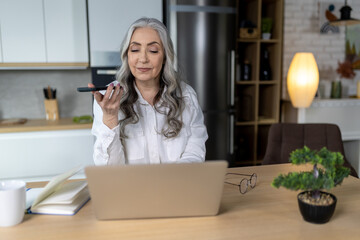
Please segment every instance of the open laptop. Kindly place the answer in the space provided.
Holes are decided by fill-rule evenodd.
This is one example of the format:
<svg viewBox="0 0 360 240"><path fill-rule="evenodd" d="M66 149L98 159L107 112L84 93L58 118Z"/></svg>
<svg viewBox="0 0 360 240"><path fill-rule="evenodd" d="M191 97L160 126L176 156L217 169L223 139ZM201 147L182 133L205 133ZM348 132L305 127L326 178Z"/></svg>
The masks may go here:
<svg viewBox="0 0 360 240"><path fill-rule="evenodd" d="M144 165L102 166L90 166L85 168L91 200L96 217L100 220L119 219L150 218L173 217L200 216L205 216L216 215L219 211L227 165L227 161L208 161L210 162L198 163L164 164Z"/></svg>

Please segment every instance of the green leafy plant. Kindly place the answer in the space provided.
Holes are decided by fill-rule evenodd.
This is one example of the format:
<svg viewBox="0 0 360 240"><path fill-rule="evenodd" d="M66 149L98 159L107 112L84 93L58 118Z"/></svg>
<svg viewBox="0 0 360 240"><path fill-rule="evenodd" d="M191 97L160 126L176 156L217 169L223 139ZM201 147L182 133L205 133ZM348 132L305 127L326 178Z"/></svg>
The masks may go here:
<svg viewBox="0 0 360 240"><path fill-rule="evenodd" d="M273 21L271 18L262 18L261 23L261 29L262 33L271 33Z"/></svg>
<svg viewBox="0 0 360 240"><path fill-rule="evenodd" d="M274 188L284 187L291 190L299 190L310 191L312 195L312 198L317 199L320 197L320 190L324 189L328 190L342 183L343 179L350 174L350 169L343 166L344 162L343 155L339 152L334 152L330 151L325 147L318 151L309 148L304 145L304 148L295 150L290 155L290 163L297 165L309 163L313 164L313 170L306 172L291 172L287 174L281 174L273 180L272 185ZM318 164L322 165L324 167L319 169Z"/></svg>

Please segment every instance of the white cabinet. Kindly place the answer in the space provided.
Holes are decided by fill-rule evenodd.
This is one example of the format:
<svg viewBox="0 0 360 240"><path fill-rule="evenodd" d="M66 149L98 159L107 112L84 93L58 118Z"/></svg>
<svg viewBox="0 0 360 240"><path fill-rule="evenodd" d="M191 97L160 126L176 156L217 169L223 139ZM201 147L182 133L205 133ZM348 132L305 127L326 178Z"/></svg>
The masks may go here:
<svg viewBox="0 0 360 240"><path fill-rule="evenodd" d="M84 0L45 0L44 4L46 40L47 58L47 62L88 62L88 48L87 27L86 4Z"/></svg>
<svg viewBox="0 0 360 240"><path fill-rule="evenodd" d="M1 45L2 47L1 33L1 28L0 31L0 65L3 61L3 55L2 48Z"/></svg>
<svg viewBox="0 0 360 240"><path fill-rule="evenodd" d="M86 67L88 63L87 17L86 14L86 0L64 0L60 1L54 0L0 0L0 23L1 45L3 66L64 66L73 65Z"/></svg>
<svg viewBox="0 0 360 240"><path fill-rule="evenodd" d="M46 62L45 46L44 19L42 4L42 0L0 0L0 24L2 42L3 62L7 62L11 63L16 62Z"/></svg>
<svg viewBox="0 0 360 240"><path fill-rule="evenodd" d="M162 0L92 0L88 0L89 35L90 39L90 61L92 67L115 66L119 66L120 62L120 52L121 43L130 25L136 20L141 17L149 17L156 18L161 21L163 20L163 11Z"/></svg>
<svg viewBox="0 0 360 240"><path fill-rule="evenodd" d="M90 165L94 165L92 156L93 152L94 137L91 133L91 129L78 129L74 130L43 131L33 132L0 133L0 179L23 179L27 181L38 181L47 180L56 175L64 172L72 168L80 165L85 166Z"/></svg>

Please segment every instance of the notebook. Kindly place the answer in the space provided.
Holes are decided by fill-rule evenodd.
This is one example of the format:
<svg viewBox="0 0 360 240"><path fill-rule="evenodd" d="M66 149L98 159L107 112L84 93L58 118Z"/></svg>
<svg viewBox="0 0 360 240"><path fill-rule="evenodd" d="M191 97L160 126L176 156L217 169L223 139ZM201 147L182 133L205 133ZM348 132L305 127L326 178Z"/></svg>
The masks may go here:
<svg viewBox="0 0 360 240"><path fill-rule="evenodd" d="M121 219L155 218L174 217L205 216L217 215L220 205L227 166L227 161L210 161L202 163L162 164L146 165L99 166L90 166L85 168L85 172L92 203L96 218L100 220Z"/></svg>
<svg viewBox="0 0 360 240"><path fill-rule="evenodd" d="M90 199L86 181L81 181L67 182L68 179L80 171L83 168L80 166L69 170L63 173L53 177L47 184L44 188L28 188L26 192L26 205L27 213L36 214L68 215L72 215L76 214L79 209Z"/></svg>

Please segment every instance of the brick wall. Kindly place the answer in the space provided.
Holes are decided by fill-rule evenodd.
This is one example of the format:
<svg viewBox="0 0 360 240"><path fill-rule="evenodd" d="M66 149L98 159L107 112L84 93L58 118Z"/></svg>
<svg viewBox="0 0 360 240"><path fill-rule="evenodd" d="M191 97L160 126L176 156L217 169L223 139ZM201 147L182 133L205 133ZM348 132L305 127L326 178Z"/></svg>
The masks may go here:
<svg viewBox="0 0 360 240"><path fill-rule="evenodd" d="M283 66L283 76L282 97L288 100L288 95L286 87L286 78L288 69L293 56L297 52L313 52L318 65L320 77L320 88L321 94L325 97L329 97L331 82L340 78L336 72L338 65L338 61L343 61L345 57L345 35L346 27L339 27L340 33L335 33L321 34L319 24L319 10L320 2L331 3L339 3L344 6L345 0L284 0L284 11ZM343 90L343 96L356 94L356 83L360 78L360 71L356 71L356 77L352 80L342 80ZM360 0L348 0L348 5L352 7L351 18L360 19Z"/></svg>

